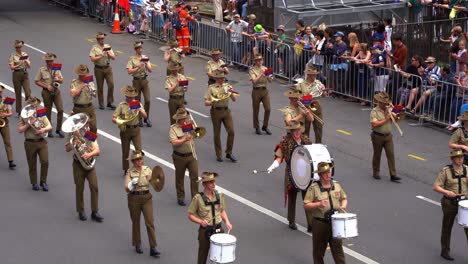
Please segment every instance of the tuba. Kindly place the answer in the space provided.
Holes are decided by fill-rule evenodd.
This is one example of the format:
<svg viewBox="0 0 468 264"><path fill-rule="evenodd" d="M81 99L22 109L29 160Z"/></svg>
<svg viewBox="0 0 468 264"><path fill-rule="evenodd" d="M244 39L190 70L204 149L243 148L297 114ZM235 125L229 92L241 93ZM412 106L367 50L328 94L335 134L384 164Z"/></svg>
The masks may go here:
<svg viewBox="0 0 468 264"><path fill-rule="evenodd" d="M22 109L20 114L21 118L25 119L28 124L36 131L46 127L43 121L42 121L36 117L36 107L32 104L28 104L30 105L27 105ZM40 136L44 138L46 138L49 132L45 132L40 135Z"/></svg>
<svg viewBox="0 0 468 264"><path fill-rule="evenodd" d="M133 110L131 105L129 109L125 114L124 112L124 117L118 116L116 119L116 123L119 128L121 131L125 131L127 123L132 121L139 117L139 108L134 109ZM137 100L133 100L135 101L130 102L130 104L137 104L137 102L139 106L140 102Z"/></svg>
<svg viewBox="0 0 468 264"><path fill-rule="evenodd" d="M73 152L80 163L84 169L89 170L93 169L95 165L96 160L93 156L87 159L83 159L82 155L91 151L90 147L87 142L88 142L83 136L84 125L88 122L89 117L84 113L79 113L69 117L63 122L62 127L62 131L67 133L71 133L70 142L69 142L72 147Z"/></svg>

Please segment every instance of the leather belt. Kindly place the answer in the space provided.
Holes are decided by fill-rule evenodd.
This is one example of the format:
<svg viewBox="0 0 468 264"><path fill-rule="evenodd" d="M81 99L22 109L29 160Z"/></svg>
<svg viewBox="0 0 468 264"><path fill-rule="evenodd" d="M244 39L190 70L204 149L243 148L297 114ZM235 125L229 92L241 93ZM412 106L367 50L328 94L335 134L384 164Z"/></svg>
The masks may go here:
<svg viewBox="0 0 468 264"><path fill-rule="evenodd" d="M106 69L110 66L108 65L95 65L95 68Z"/></svg>
<svg viewBox="0 0 468 264"><path fill-rule="evenodd" d="M380 133L375 131L371 131L375 134L381 136L387 136L391 134L392 133L386 133L388 134Z"/></svg>
<svg viewBox="0 0 468 264"><path fill-rule="evenodd" d="M131 191L130 194L137 195L144 195L149 193L149 190L145 190L147 191Z"/></svg>
<svg viewBox="0 0 468 264"><path fill-rule="evenodd" d="M192 153L180 153L182 152L173 151L173 154L181 157L191 157L192 155Z"/></svg>
<svg viewBox="0 0 468 264"><path fill-rule="evenodd" d="M146 80L147 77L145 76L143 77L133 77L133 80Z"/></svg>
<svg viewBox="0 0 468 264"><path fill-rule="evenodd" d="M323 218L315 217L314 218L314 219L327 224L329 224L331 223Z"/></svg>
<svg viewBox="0 0 468 264"><path fill-rule="evenodd" d="M212 228L218 229L222 227L221 223L218 224L216 224L213 228L213 225L209 225L205 227L201 226L200 227L201 229L205 229Z"/></svg>
<svg viewBox="0 0 468 264"><path fill-rule="evenodd" d="M253 87L253 89L255 89L262 90L267 88L265 87Z"/></svg>
<svg viewBox="0 0 468 264"><path fill-rule="evenodd" d="M451 201L457 201L458 199L457 198L459 197L453 197L443 196L443 198Z"/></svg>
<svg viewBox="0 0 468 264"><path fill-rule="evenodd" d="M137 128L140 126L138 125L128 125L127 123L126 127L129 128Z"/></svg>
<svg viewBox="0 0 468 264"><path fill-rule="evenodd" d="M212 109L221 110L228 110L228 107L212 107Z"/></svg>
<svg viewBox="0 0 468 264"><path fill-rule="evenodd" d="M26 72L26 70L22 69L15 69L14 72Z"/></svg>
<svg viewBox="0 0 468 264"><path fill-rule="evenodd" d="M40 142L44 141L44 138L32 139L30 139L26 138L25 141L30 142Z"/></svg>
<svg viewBox="0 0 468 264"><path fill-rule="evenodd" d="M173 99L182 99L185 97L182 95L170 95L170 98Z"/></svg>
<svg viewBox="0 0 468 264"><path fill-rule="evenodd" d="M86 108L92 106L92 103L84 104L76 104L75 102L74 107L81 108Z"/></svg>

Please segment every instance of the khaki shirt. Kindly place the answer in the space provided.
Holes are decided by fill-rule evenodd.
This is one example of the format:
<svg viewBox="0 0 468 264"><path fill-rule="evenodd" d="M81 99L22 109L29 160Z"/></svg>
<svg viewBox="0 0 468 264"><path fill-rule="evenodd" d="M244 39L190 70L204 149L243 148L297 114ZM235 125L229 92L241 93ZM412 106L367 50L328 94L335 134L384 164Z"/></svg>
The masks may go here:
<svg viewBox="0 0 468 264"><path fill-rule="evenodd" d="M103 49L106 48L110 47L110 45L106 44L102 47L98 44L96 44L92 46L92 47L89 54L90 57L94 57L99 56L103 54ZM107 56L105 56L100 59L95 61L94 63L95 65L104 66L108 66L110 63L109 57ZM108 52L113 53L112 47Z"/></svg>
<svg viewBox="0 0 468 264"><path fill-rule="evenodd" d="M200 194L196 194L193 199L188 209L188 212L198 217L202 220L207 221L211 226L213 223L211 205L206 205L202 198ZM220 203L215 206L215 224L220 224L222 221L221 214L226 208L224 197L223 193L219 193ZM216 197L213 193L213 199L210 199L210 201L216 201Z"/></svg>
<svg viewBox="0 0 468 264"><path fill-rule="evenodd" d="M35 134L35 132L36 130L30 126L29 126L24 133L25 137L25 139L40 139L42 138L40 134ZM46 127L50 125L50 123L47 117L48 116L43 116L36 119L39 120L35 122L41 122L45 125L42 127ZM28 122L24 120L26 119L21 118L20 119L18 122L20 125L24 125Z"/></svg>
<svg viewBox="0 0 468 264"><path fill-rule="evenodd" d="M132 69L137 67L141 62L141 57L136 55L132 56L131 56L127 64L126 68L128 69ZM142 67L137 71L132 74L133 77L142 78L146 76L146 67ZM150 61L147 62L150 63Z"/></svg>
<svg viewBox="0 0 468 264"><path fill-rule="evenodd" d="M218 62L214 62L213 60L209 60L207 63L206 69L206 73L212 74L215 70L219 69L221 65L223 65L226 63L223 60L219 59Z"/></svg>
<svg viewBox="0 0 468 264"><path fill-rule="evenodd" d="M170 142L174 141L175 140L184 138L187 134L188 133L184 133L181 127L178 123L172 124L169 130L169 134ZM182 144L177 146L173 145L173 150L183 154L191 153L190 141L187 141Z"/></svg>
<svg viewBox="0 0 468 264"><path fill-rule="evenodd" d="M172 53L169 58L168 65L172 62L173 63L180 63L182 59L181 55L177 52L172 52ZM166 55L170 53L170 52L168 49L165 53Z"/></svg>
<svg viewBox="0 0 468 264"><path fill-rule="evenodd" d="M452 135L449 142L452 143L468 146L468 137L465 137L464 134L464 128L458 128Z"/></svg>
<svg viewBox="0 0 468 264"><path fill-rule="evenodd" d="M264 66L260 66L262 67L252 67L249 72L250 80L252 80L262 74L267 68ZM268 79L266 76L262 76L253 86L254 87L267 87Z"/></svg>
<svg viewBox="0 0 468 264"><path fill-rule="evenodd" d="M302 113L301 109L299 107L291 106L293 105L289 105L284 109L283 114L283 118L286 125L287 125L287 120L293 119L294 118ZM306 131L305 130L305 126L304 126L306 119L306 117L304 116L298 121L302 122L301 131L302 132Z"/></svg>
<svg viewBox="0 0 468 264"><path fill-rule="evenodd" d="M60 70L52 71L46 66L41 66L43 67L40 67L36 75L34 80L36 81L40 81L47 85L52 85L53 82L55 77L56 76L60 78L64 78L63 77Z"/></svg>
<svg viewBox="0 0 468 264"><path fill-rule="evenodd" d="M374 108L373 108L370 114L370 123L381 120L385 119L387 113L378 106ZM391 133L391 120L388 120L387 122L382 125L377 127L373 127L372 130L378 133L385 134L387 134Z"/></svg>
<svg viewBox="0 0 468 264"><path fill-rule="evenodd" d="M319 187L318 183L314 182L308 189L304 198L304 204L314 202L318 202L322 200L326 200L329 201L329 196L327 191L322 192ZM330 190L331 199L333 203L333 209L337 211L340 207L340 201L347 199L347 195L341 186L338 182L333 180L334 186L334 190ZM312 217L325 218L325 213L331 209L330 201L325 207L321 208L322 207L314 208L312 211Z"/></svg>
<svg viewBox="0 0 468 264"><path fill-rule="evenodd" d="M127 101L123 101L118 105L113 114L113 117L119 117L125 119L132 115L132 111L136 111L139 109L132 110L129 105ZM130 121L126 124L132 126L140 124L139 123L139 118L136 118L131 121ZM140 102L140 108L144 111L142 104Z"/></svg>
<svg viewBox="0 0 468 264"><path fill-rule="evenodd" d="M179 87L179 84L178 84L180 80L187 80L187 79L184 75L180 74L178 74L178 77L176 77L172 75L167 76L166 78L165 85L165 89L167 90L175 84L173 83L177 83L176 87L170 95L176 95L183 96L185 92L185 88L183 87Z"/></svg>
<svg viewBox="0 0 468 264"><path fill-rule="evenodd" d="M296 85L296 90L300 91L304 94L302 95L316 94L320 94L322 91L322 83L318 80L316 79L314 82L310 83L306 80L305 80L301 82ZM319 98L312 98L314 100Z"/></svg>
<svg viewBox="0 0 468 264"><path fill-rule="evenodd" d="M93 97L92 93L89 88L84 87L86 88L82 89L80 93L73 98L73 102L76 104L87 104L92 103L92 99ZM71 83L71 91L76 90L85 82L83 82L79 79L73 79Z"/></svg>
<svg viewBox="0 0 468 264"><path fill-rule="evenodd" d="M21 56L25 56L28 55L27 53L23 52L22 51L20 56L19 54L15 52L13 53L12 53L9 59L8 64L11 65L15 66L19 64L20 64L21 60L20 59ZM15 69L17 70L26 70L28 69L24 65L17 68ZM29 57L27 60L23 60L26 61L30 64L30 62Z"/></svg>
<svg viewBox="0 0 468 264"><path fill-rule="evenodd" d="M227 98L222 100L217 101L213 101L211 100L211 96L213 96L216 98L218 97L233 87L229 84L225 83L224 82L222 86L215 83L216 84L209 85L207 90L204 96L204 99L207 100L212 101L212 105L214 107L228 107L229 103L230 97Z"/></svg>
<svg viewBox="0 0 468 264"><path fill-rule="evenodd" d="M458 178L454 178L449 167L445 166L439 173L438 176L435 181L435 185L437 185L446 190L451 191L455 193L459 192ZM462 186L461 191L462 189L462 193L466 191L468 187L467 182L467 175L463 175L463 169L459 170L461 171L455 171L456 176L460 176L464 177L461 180ZM468 167L465 165L463 165L467 170L468 172Z"/></svg>
<svg viewBox="0 0 468 264"><path fill-rule="evenodd" d="M127 188L129 182L134 178L139 178L138 182L134 187L133 191L145 191L149 190L149 186L152 176L152 170L147 166L143 165L142 168L141 172L136 169L136 168L132 166L127 172L126 176L125 177L125 187Z"/></svg>
<svg viewBox="0 0 468 264"><path fill-rule="evenodd" d="M12 111L12 109L11 105L7 104L4 104L4 99L5 99L4 97L0 97L0 113L6 114L11 111ZM5 117L4 119L6 119Z"/></svg>

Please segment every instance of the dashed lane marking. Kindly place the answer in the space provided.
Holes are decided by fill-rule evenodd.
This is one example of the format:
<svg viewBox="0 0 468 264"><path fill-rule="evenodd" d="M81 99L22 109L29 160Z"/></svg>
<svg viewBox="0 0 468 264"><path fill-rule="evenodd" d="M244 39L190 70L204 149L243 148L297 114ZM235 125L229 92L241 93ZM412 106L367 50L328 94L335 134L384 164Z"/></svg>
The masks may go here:
<svg viewBox="0 0 468 264"><path fill-rule="evenodd" d="M347 135L351 135L353 134L349 132L344 130L338 129L336 131L343 134Z"/></svg>
<svg viewBox="0 0 468 264"><path fill-rule="evenodd" d="M188 108L185 108L190 111L190 113L196 114L200 116L205 118L209 118L210 117L206 115L192 109ZM167 103L169 102L165 99L158 97L156 97L156 99L163 102Z"/></svg>
<svg viewBox="0 0 468 264"><path fill-rule="evenodd" d="M32 46L28 44L24 44L25 46L30 48L43 54L46 54L46 52Z"/></svg>
<svg viewBox="0 0 468 264"><path fill-rule="evenodd" d="M426 159L416 155L412 154L408 154L408 158L409 157L422 161L426 161Z"/></svg>
<svg viewBox="0 0 468 264"><path fill-rule="evenodd" d="M156 67L157 67L159 66L153 63L151 63L151 66Z"/></svg>
<svg viewBox="0 0 468 264"><path fill-rule="evenodd" d="M186 76L187 79L194 81L196 79L190 76Z"/></svg>
<svg viewBox="0 0 468 264"><path fill-rule="evenodd" d="M95 40L91 38L87 38L86 40L91 43L95 42Z"/></svg>
<svg viewBox="0 0 468 264"><path fill-rule="evenodd" d="M425 201L435 205L437 206L441 206L440 202L435 201L430 199L423 196L418 196L420 195L416 196L418 198Z"/></svg>
<svg viewBox="0 0 468 264"><path fill-rule="evenodd" d="M116 53L121 54L125 53L124 52L120 50L116 50Z"/></svg>

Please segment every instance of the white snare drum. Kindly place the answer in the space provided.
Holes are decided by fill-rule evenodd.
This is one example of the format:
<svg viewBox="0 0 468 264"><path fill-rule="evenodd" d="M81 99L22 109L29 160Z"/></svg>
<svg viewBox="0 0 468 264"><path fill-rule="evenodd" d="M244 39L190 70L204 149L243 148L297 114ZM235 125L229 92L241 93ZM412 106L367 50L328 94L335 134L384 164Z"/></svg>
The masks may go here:
<svg viewBox="0 0 468 264"><path fill-rule="evenodd" d="M465 227L466 228L468 228L468 200L463 200L458 202L458 224Z"/></svg>
<svg viewBox="0 0 468 264"><path fill-rule="evenodd" d="M331 216L332 220L332 234L333 238L340 238L338 239L346 238L350 238L357 237L358 235L357 218L356 214L348 213L339 213Z"/></svg>
<svg viewBox="0 0 468 264"><path fill-rule="evenodd" d="M237 239L233 235L221 233L215 234L210 237L210 248L209 259L216 263L231 263L235 261L235 255L236 243Z"/></svg>
<svg viewBox="0 0 468 264"><path fill-rule="evenodd" d="M291 156L290 162L291 176L291 180L295 187L301 190L307 190L311 182L311 180L318 181L319 177L317 173L312 175L312 172L318 169L318 162L325 162L332 163L333 159L328 151L327 147L322 144L312 144L310 145L301 145L295 148Z"/></svg>

